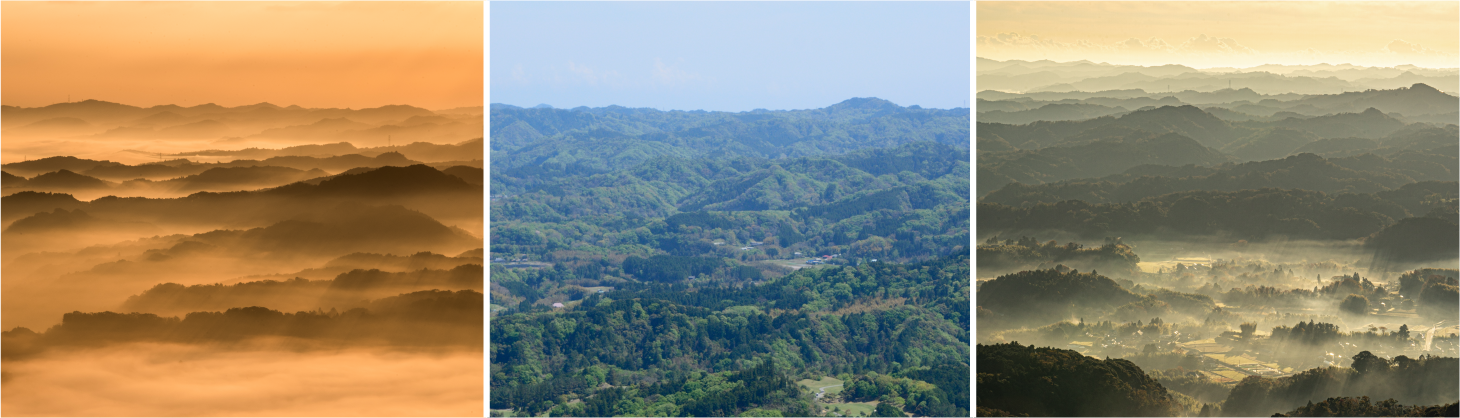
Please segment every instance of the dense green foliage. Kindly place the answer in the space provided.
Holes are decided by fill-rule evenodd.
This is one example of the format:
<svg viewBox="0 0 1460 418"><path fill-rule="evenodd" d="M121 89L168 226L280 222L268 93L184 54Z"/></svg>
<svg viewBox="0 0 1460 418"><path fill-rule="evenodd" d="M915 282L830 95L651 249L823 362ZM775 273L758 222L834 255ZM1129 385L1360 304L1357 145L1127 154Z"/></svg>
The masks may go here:
<svg viewBox="0 0 1460 418"><path fill-rule="evenodd" d="M1437 357L1422 357L1418 359L1399 356L1391 361L1379 358L1377 362L1355 362L1356 368L1341 368L1335 367L1311 369L1294 375L1275 379L1255 376L1245 378L1234 387L1221 410L1227 416L1264 416L1304 406L1306 402L1320 401L1333 397L1355 397L1364 396L1396 400L1400 403L1423 405L1443 404L1453 402L1460 391L1460 363L1455 358ZM1373 356L1363 351L1355 359ZM1366 367L1359 364L1370 364L1362 371L1356 369Z"/></svg>
<svg viewBox="0 0 1460 418"><path fill-rule="evenodd" d="M1166 389L1129 361L1120 359L1101 360L1084 356L1075 351L1049 348L1038 348L1011 343L991 345L979 344L976 349L978 368L977 398L979 407L1032 416L1170 416L1177 412L1173 399Z"/></svg>
<svg viewBox="0 0 1460 418"><path fill-rule="evenodd" d="M1225 400L1230 392L1231 387L1215 382L1205 374L1195 370L1183 368L1177 368L1161 370L1152 370L1137 362L1144 369L1151 370L1147 373L1155 380L1170 391L1180 392L1205 403L1217 403Z"/></svg>
<svg viewBox="0 0 1460 418"><path fill-rule="evenodd" d="M1308 405L1304 406L1283 414L1276 414L1272 416L1301 417L1447 417L1460 416L1460 403L1451 403L1447 405L1417 406L1405 406L1393 399L1372 403L1367 395L1359 398L1347 397L1330 398L1317 403L1310 401Z"/></svg>
<svg viewBox="0 0 1460 418"><path fill-rule="evenodd" d="M1140 302L1142 297L1132 293L1111 279L1093 272L1083 273L1074 270L1064 272L1054 269L1021 272L1002 276L981 285L977 296L978 306L1003 316L1008 324L1047 324L1068 318L1078 312L1087 311L1108 311L1127 304Z"/></svg>
<svg viewBox="0 0 1460 418"><path fill-rule="evenodd" d="M865 150L834 157L811 157L785 160L656 158L633 167L604 174L552 177L493 172L493 193L504 193L493 200L492 253L530 254L543 261L556 261L566 253L702 256L756 260L789 258L796 251L807 255L840 253L861 258L914 259L949 253L955 248L966 248L968 201L968 167L966 151L940 144L916 143L897 148Z"/></svg>
<svg viewBox="0 0 1460 418"><path fill-rule="evenodd" d="M690 287L680 284L625 284L608 293L591 295L573 308L560 313L535 311L493 317L492 372L493 393L540 393L534 397L492 399L493 408L534 406L566 391L518 389L610 370L624 375L625 382L675 381L702 373L732 372L764 360L779 369L825 374L877 372L886 373L956 364L967 357L970 321L960 313L967 305L969 261L963 256L905 265L878 263L849 267L802 270L749 288ZM958 389L944 388L944 395L918 399L926 408L952 408L949 394ZM955 379L936 373L925 377L941 386L957 384ZM692 413L694 406L681 402L669 414ZM629 398L647 396L641 391L625 394ZM582 390L590 390L603 380L599 379ZM760 400L753 403L768 409Z"/></svg>
<svg viewBox="0 0 1460 418"><path fill-rule="evenodd" d="M968 416L968 403L967 390L959 390L969 385L968 366L959 362L955 362L924 369L916 369L902 372L900 377L870 373L845 382L841 395L844 400L853 402L878 401L879 405L886 405L894 411L906 411L917 416Z"/></svg>
<svg viewBox="0 0 1460 418"><path fill-rule="evenodd" d="M843 153L863 148L890 147L914 141L929 141L963 146L969 137L970 113L967 109L944 110L903 107L877 98L854 98L822 109L742 112L664 111L618 107L561 109L527 109L494 103L490 108L493 168L514 169L533 166L547 173L600 172L620 169L657 156L740 156L770 158Z"/></svg>

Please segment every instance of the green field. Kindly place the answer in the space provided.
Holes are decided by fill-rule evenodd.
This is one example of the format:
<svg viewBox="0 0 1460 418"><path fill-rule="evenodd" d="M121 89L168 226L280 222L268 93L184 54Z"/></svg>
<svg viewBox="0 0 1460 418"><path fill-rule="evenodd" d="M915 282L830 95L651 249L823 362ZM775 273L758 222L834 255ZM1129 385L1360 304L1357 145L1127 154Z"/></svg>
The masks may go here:
<svg viewBox="0 0 1460 418"><path fill-rule="evenodd" d="M802 379L796 383L808 388L813 394L825 387L826 396L834 396L842 390L844 382L834 377L827 376L819 380Z"/></svg>
<svg viewBox="0 0 1460 418"><path fill-rule="evenodd" d="M787 260L772 260L772 262L795 269L804 268L818 268L827 266L830 264L806 264L806 257Z"/></svg>

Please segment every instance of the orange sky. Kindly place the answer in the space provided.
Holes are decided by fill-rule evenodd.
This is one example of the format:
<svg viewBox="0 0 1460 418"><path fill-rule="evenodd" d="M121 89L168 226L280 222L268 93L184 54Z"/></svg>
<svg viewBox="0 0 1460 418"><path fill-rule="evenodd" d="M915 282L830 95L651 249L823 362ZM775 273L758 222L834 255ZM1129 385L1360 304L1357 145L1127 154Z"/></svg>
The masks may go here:
<svg viewBox="0 0 1460 418"><path fill-rule="evenodd" d="M19 2L0 2L0 104L30 107L73 101L94 99L140 106L217 104L231 106L268 102L283 106L362 108L398 103L436 109L483 105L483 2Z"/></svg>

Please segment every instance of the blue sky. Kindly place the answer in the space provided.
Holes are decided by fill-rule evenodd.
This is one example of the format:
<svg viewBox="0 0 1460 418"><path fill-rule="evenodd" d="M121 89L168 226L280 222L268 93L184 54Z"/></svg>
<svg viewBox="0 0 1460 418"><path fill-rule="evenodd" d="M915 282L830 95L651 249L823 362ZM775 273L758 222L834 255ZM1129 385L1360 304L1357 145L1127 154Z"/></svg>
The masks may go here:
<svg viewBox="0 0 1460 418"><path fill-rule="evenodd" d="M820 108L854 97L879 97L901 105L940 108L968 107L971 69L970 2L490 2L489 101L527 107L544 103L559 108L617 106L681 110L739 111Z"/></svg>

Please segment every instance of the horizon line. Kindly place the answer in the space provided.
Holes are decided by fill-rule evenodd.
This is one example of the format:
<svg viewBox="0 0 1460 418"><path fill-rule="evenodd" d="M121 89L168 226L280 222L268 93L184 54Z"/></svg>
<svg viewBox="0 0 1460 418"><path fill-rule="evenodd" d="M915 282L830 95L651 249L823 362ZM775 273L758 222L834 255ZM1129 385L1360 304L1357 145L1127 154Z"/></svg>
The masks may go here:
<svg viewBox="0 0 1460 418"><path fill-rule="evenodd" d="M756 108L751 110L733 111L696 109L692 110L678 109L662 109L654 107L636 107L613 104L596 107L583 105L572 107L560 107L542 103L530 106L523 106L500 102L492 102L488 105L503 105L526 109L540 108L542 106L558 110L573 110L581 108L594 109L601 109L613 107L619 107L629 109L648 109L661 112L698 112L749 113L762 111L773 112L780 112L810 110L819 110L857 99L873 99L883 101L905 109L915 108L922 110L947 110L972 109L966 106L949 108L940 108L924 107L916 104L904 106L891 101L873 96L854 97L821 107L800 109L776 109Z"/></svg>
<svg viewBox="0 0 1460 418"><path fill-rule="evenodd" d="M1269 66L1296 67L1331 66L1342 66L1346 65L1368 69L1380 69L1397 68L1406 66L1418 68L1437 70L1460 70L1460 66L1454 67L1429 67L1412 64L1401 64L1387 67L1383 66L1369 66L1349 63L1331 64L1326 62L1315 64L1284 64L1270 63L1246 67L1223 66L1200 67L1177 63L1171 63L1155 65L1129 64L1112 63L1108 61L1097 61L1089 59L1084 59L1068 61L1059 61L1047 59L1031 60L1012 58L1003 60L979 56L974 58L1003 62L1015 61L1030 62L1037 62L1046 61L1056 63L1074 63L1082 61L1097 64L1116 66L1156 67L1173 65L1182 66L1199 70L1207 69L1230 68L1241 70Z"/></svg>
<svg viewBox="0 0 1460 418"><path fill-rule="evenodd" d="M485 105L451 107L436 109L431 109L409 104L388 104L371 107L356 108L352 107L306 107L294 104L280 106L267 101L233 106L225 106L212 102L189 106L184 106L173 103L146 106L142 106L96 99L84 99L86 100L57 102L52 104L30 107L0 103L0 106L22 109L42 109L54 106L70 104L80 104L90 102L102 103L133 107L140 109L149 109L161 107L175 107L183 109L189 109L211 105L217 107L227 109L264 105L268 105L280 109L297 108L311 110L358 110L375 109L393 106L401 106L418 108L430 111L443 110L451 110L464 108L481 107L485 109Z"/></svg>

